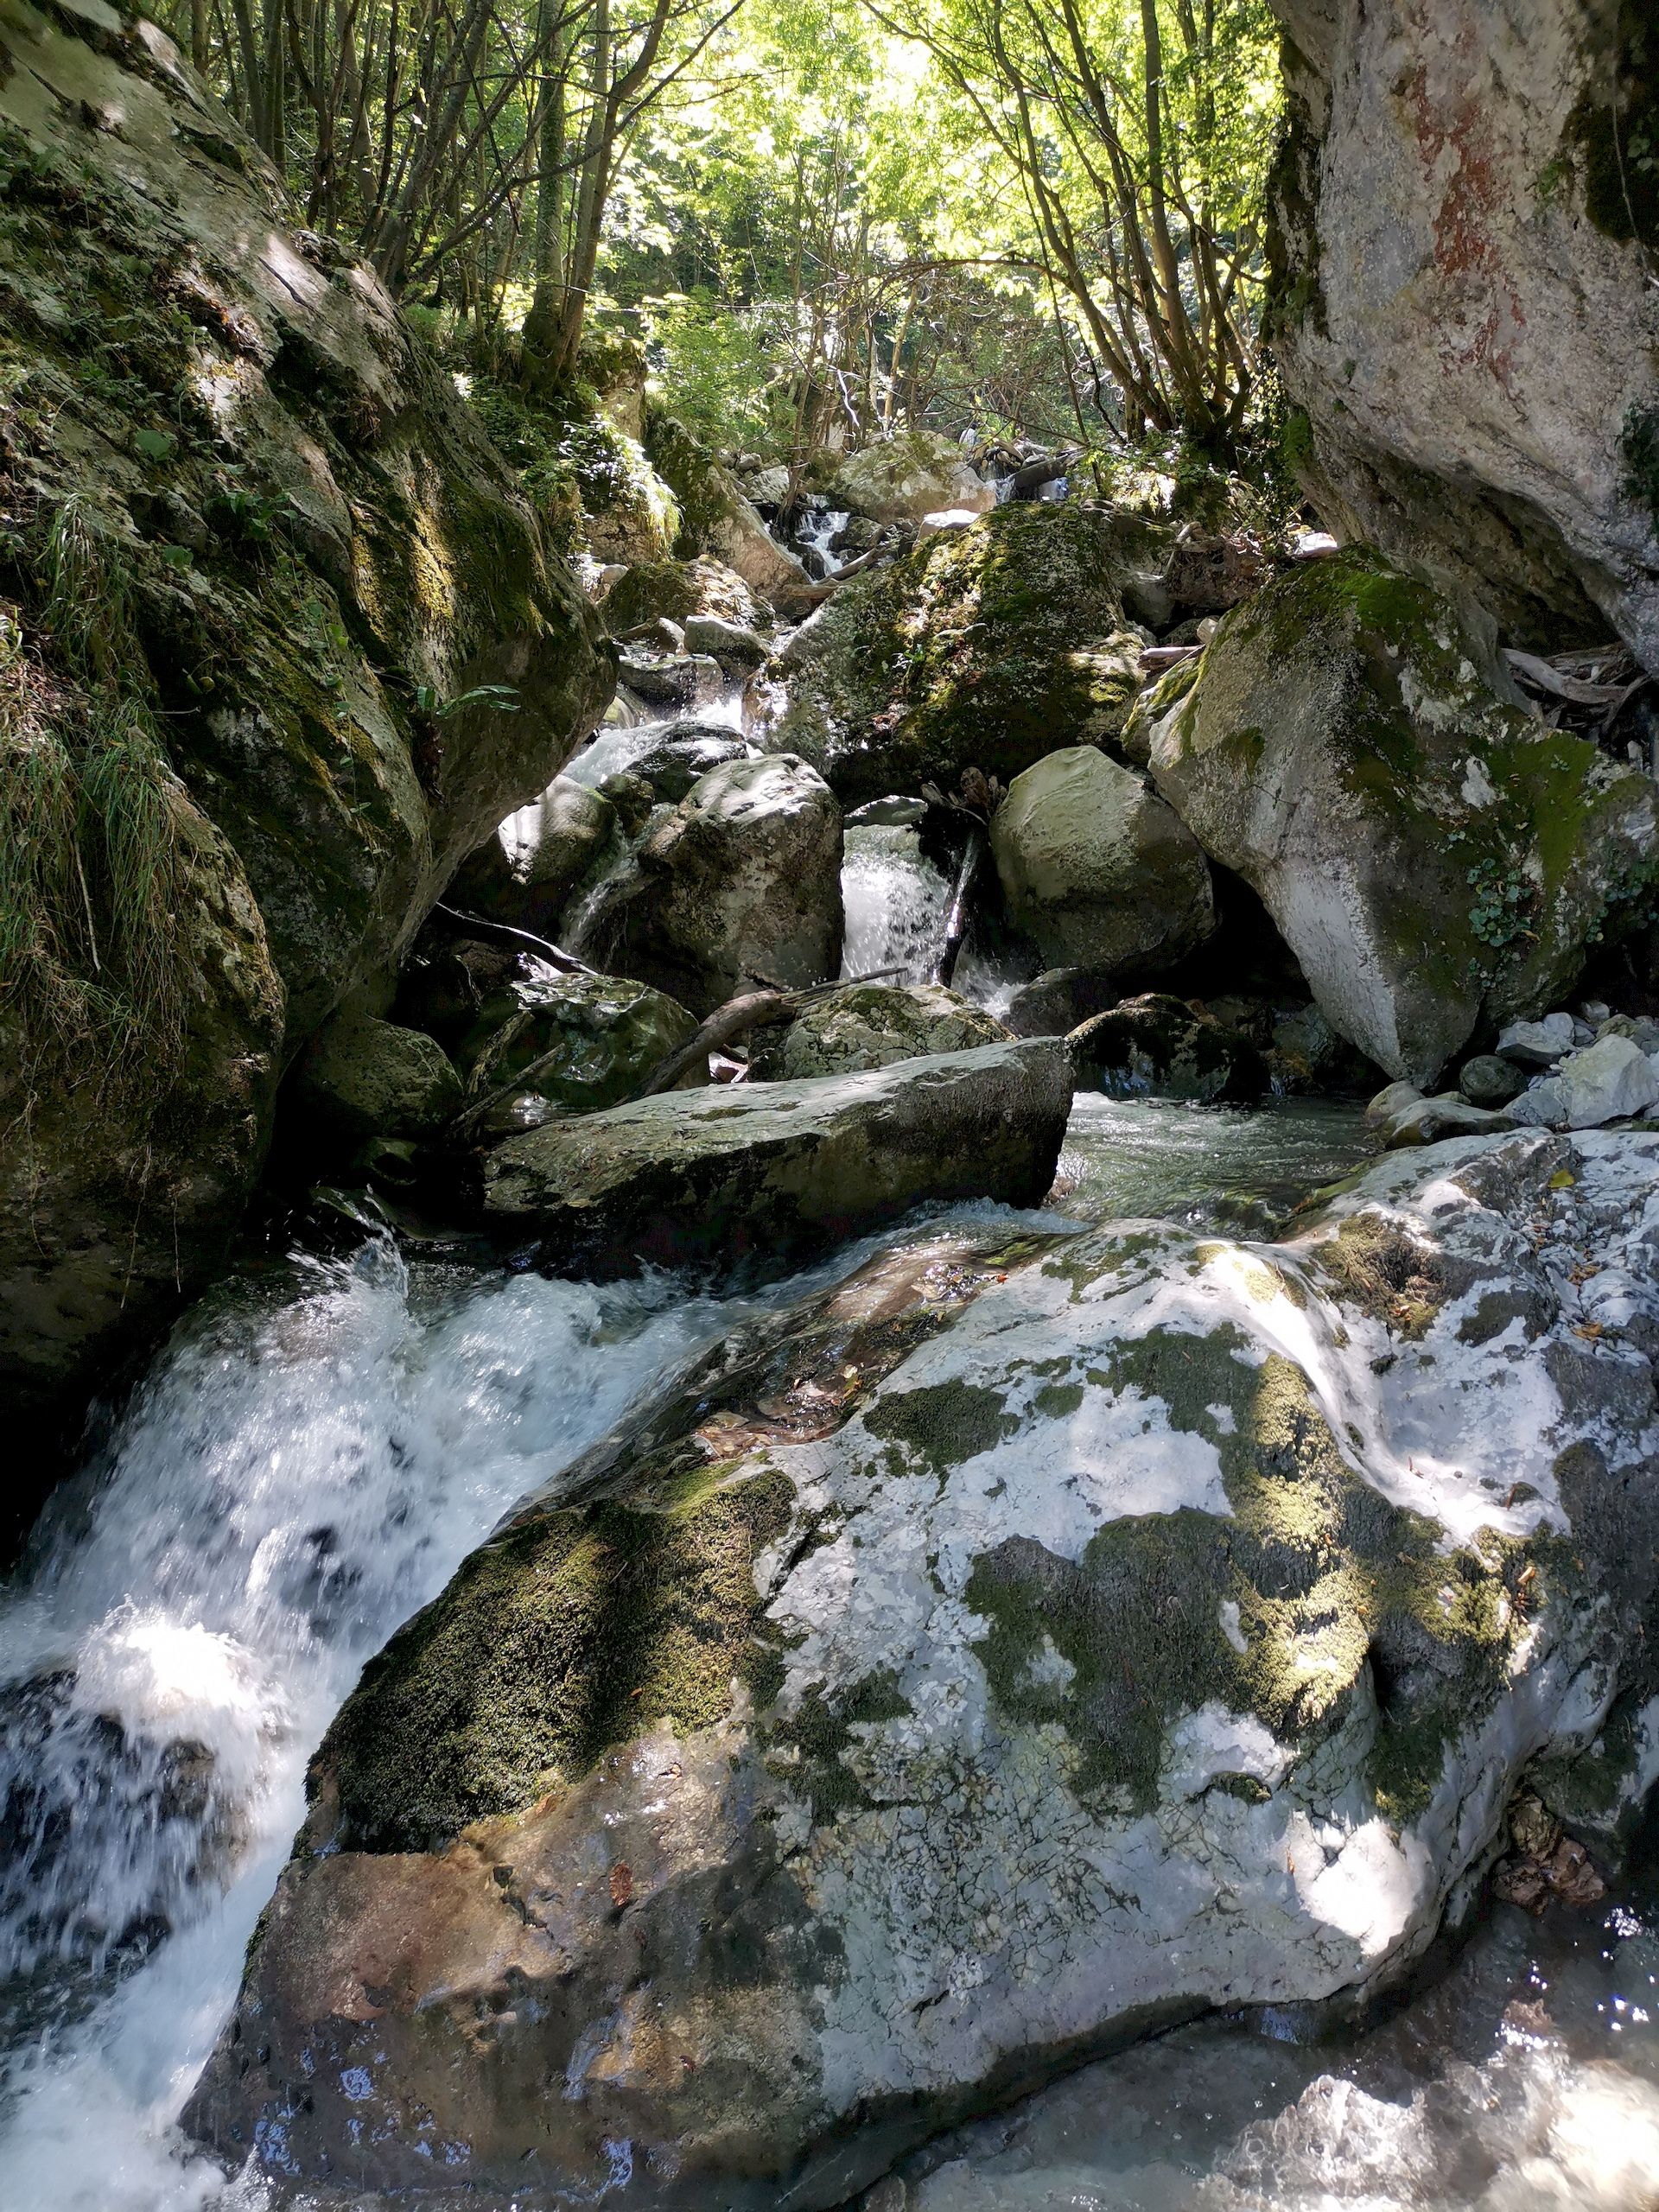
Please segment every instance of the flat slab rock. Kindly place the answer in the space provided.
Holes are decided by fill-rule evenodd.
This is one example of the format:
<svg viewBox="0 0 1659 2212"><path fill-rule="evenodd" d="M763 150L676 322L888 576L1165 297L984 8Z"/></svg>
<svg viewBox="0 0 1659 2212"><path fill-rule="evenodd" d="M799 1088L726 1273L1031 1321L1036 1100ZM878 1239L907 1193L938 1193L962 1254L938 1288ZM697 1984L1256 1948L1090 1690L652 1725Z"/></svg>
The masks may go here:
<svg viewBox="0 0 1659 2212"><path fill-rule="evenodd" d="M549 1125L505 1141L486 1158L484 1204L487 1224L503 1236L532 1238L547 1254L603 1267L789 1250L835 1241L894 1217L920 1202L985 1198L1021 1206L1039 1205L1052 1185L1073 1095L1070 1061L1061 1043L1031 1039L906 1060L849 1076L679 1092Z"/></svg>
<svg viewBox="0 0 1659 2212"><path fill-rule="evenodd" d="M289 2186L490 2188L661 2212L819 2212L848 2198L926 2135L1142 2031L1209 2007L1366 1999L1398 1980L1477 1897L1522 1777L1562 1813L1610 1827L1659 1770L1659 1434L1654 1383L1657 1136L1521 1133L1390 1156L1291 1243L1238 1245L1149 1221L1012 1243L907 1240L837 1287L728 1338L518 1516L373 1662L314 1761L308 1821L252 1947L243 1994L185 2117L188 2127Z"/></svg>

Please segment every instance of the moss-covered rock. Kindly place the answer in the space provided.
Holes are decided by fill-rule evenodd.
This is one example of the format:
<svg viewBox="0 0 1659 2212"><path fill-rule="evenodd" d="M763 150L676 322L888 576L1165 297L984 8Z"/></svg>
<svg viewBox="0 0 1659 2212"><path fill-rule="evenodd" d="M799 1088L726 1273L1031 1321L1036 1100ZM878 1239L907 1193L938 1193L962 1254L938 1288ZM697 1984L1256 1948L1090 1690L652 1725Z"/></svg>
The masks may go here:
<svg viewBox="0 0 1659 2212"><path fill-rule="evenodd" d="M613 583L601 602L604 616L613 634L623 634L639 625L662 617L680 623L698 613L710 614L745 627L753 627L765 618L752 590L735 570L705 555L686 561L671 560L636 563Z"/></svg>
<svg viewBox="0 0 1659 2212"><path fill-rule="evenodd" d="M286 1098L295 1138L310 1147L337 1151L351 1151L372 1137L423 1138L436 1135L460 1109L463 1097L459 1077L440 1045L423 1033L359 1013L343 1013L331 1018L311 1041L292 1073Z"/></svg>
<svg viewBox="0 0 1659 2212"><path fill-rule="evenodd" d="M358 985L385 976L461 858L512 806L541 789L611 687L596 625L481 431L369 270L301 226L269 168L144 20L17 3L8 14L0 102L0 601L29 678L0 705L8 861L1 941L17 1087L0 1198L6 1380L41 1405L109 1370L112 1345L149 1327L221 1251L263 1155L276 1071Z"/></svg>
<svg viewBox="0 0 1659 2212"><path fill-rule="evenodd" d="M1367 551L1351 550L1273 585L1228 616L1191 677L1154 702L1148 746L1154 781L1211 857L1243 875L1268 909L1332 1025L1389 1073L1427 1085L1480 1024L1559 1005L1592 945L1644 916L1659 878L1659 835L1652 781L1607 760L1592 744L1541 726L1507 699L1496 664L1446 600Z"/></svg>
<svg viewBox="0 0 1659 2212"><path fill-rule="evenodd" d="M849 986L808 1008L786 1025L755 1033L751 1046L751 1070L760 1080L793 1079L852 1072L923 1055L963 1051L1008 1039L1011 1033L990 1015L950 989L936 985L897 985L874 982Z"/></svg>
<svg viewBox="0 0 1659 2212"><path fill-rule="evenodd" d="M1270 1086L1268 1061L1246 1035L1168 995L1143 994L1084 1020L1068 1034L1067 1042L1080 1084L1125 1096L1150 1093L1209 1103L1246 1103L1260 1098Z"/></svg>
<svg viewBox="0 0 1659 2212"><path fill-rule="evenodd" d="M573 975L512 984L486 1001L462 1052L470 1065L469 1090L476 1100L520 1084L560 1112L589 1112L613 1106L638 1094L656 1068L695 1033L696 1020L686 1009L662 993L620 976Z"/></svg>
<svg viewBox="0 0 1659 2212"><path fill-rule="evenodd" d="M1039 1205L1051 1186L1070 1108L1072 1075L1063 1046L1037 1039L912 1058L861 1072L656 1096L507 1137L483 1161L485 1223L498 1236L562 1266L575 1262L614 1272L643 1263L769 1262L861 1234L925 1202L986 1197L1019 1206Z"/></svg>
<svg viewBox="0 0 1659 2212"><path fill-rule="evenodd" d="M927 514L946 509L981 514L996 504L994 488L977 474L955 440L920 429L911 429L863 448L842 460L825 490L831 505L879 524L921 521Z"/></svg>
<svg viewBox="0 0 1659 2212"><path fill-rule="evenodd" d="M739 757L698 776L676 807L652 815L629 868L607 880L589 905L579 931L579 949L607 969L659 986L702 1015L736 993L747 977L797 988L829 980L838 968L842 928L840 807L823 781L798 759Z"/></svg>
<svg viewBox="0 0 1659 2212"><path fill-rule="evenodd" d="M930 779L951 790L969 766L1007 780L1059 746L1105 743L1122 728L1138 690L1141 639L1122 626L1121 535L1114 518L1071 504L1011 505L993 512L971 528L931 536L889 567L852 580L797 632L776 664L788 693L765 741L808 758L849 804L918 788Z"/></svg>
<svg viewBox="0 0 1659 2212"><path fill-rule="evenodd" d="M991 821L990 846L1012 919L1035 944L1046 965L1122 974L1150 975L1172 967L1211 934L1216 918L1209 868L1197 841L1141 776L1086 745L1052 752L1015 779Z"/></svg>
<svg viewBox="0 0 1659 2212"><path fill-rule="evenodd" d="M800 562L775 541L731 472L677 417L654 410L646 416L646 448L654 464L678 501L681 524L672 550L682 561L709 556L736 573L749 588L768 601L785 598L809 581Z"/></svg>
<svg viewBox="0 0 1659 2212"><path fill-rule="evenodd" d="M289 2178L330 2171L349 2147L355 2187L418 2183L429 2136L453 2145L475 2186L599 2188L626 2136L639 2202L664 2212L841 2203L941 2123L1074 2064L1078 2049L1216 2007L1371 1998L1405 1977L1507 1844L1506 1808L1531 1762L1563 1804L1590 1802L1605 1833L1650 1773L1659 1533L1652 1372L1613 1315L1659 1323L1659 1294L1640 1269L1659 1138L1528 1135L1383 1164L1291 1245L1229 1245L1150 1223L996 1247L904 1243L881 1262L715 1349L483 1548L369 1669L314 1763L309 1815L188 2123L228 2150L278 2139ZM1520 1231L1542 1206L1620 1277L1594 1344L1564 1271ZM1588 1792L1583 1756L1595 1743L1619 1772Z"/></svg>
<svg viewBox="0 0 1659 2212"><path fill-rule="evenodd" d="M512 467L550 540L562 553L585 552L602 563L654 564L666 560L681 529L681 512L674 494L652 467L637 433L606 412L601 395L582 381L557 393L475 375L469 379L468 404Z"/></svg>

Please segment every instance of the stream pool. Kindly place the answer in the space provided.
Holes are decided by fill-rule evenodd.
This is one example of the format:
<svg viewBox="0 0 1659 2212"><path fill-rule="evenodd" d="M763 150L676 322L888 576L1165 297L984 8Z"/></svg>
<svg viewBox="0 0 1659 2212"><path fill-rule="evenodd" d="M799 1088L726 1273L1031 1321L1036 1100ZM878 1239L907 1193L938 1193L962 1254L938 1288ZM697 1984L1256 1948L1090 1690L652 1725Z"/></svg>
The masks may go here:
<svg viewBox="0 0 1659 2212"><path fill-rule="evenodd" d="M300 1820L306 1759L366 1659L522 1496L540 1487L693 1353L747 1314L846 1273L903 1230L838 1253L812 1273L738 1298L660 1277L606 1287L410 1261L378 1238L348 1260L251 1263L197 1303L82 1475L54 1494L0 1611L0 2202L7 2212L259 2212L266 2191L251 2175L229 2180L180 2137L173 2122L233 1999L245 1946ZM1659 1924L1653 1887L1635 1882L1598 1914L1535 1924L1499 1908L1445 1980L1368 2036L1314 2049L1232 2024L1192 2026L1088 2069L960 2138L910 2195L910 2212L1306 2212L1351 2206L1385 2212L1519 2212L1544 2205L1648 2212L1659 2205ZM1348 1172L1363 1157L1357 1109L1304 1102L1224 1111L1080 1096L1049 1215L1019 1218L1054 1227L1134 1213L1271 1235L1309 1192Z"/></svg>

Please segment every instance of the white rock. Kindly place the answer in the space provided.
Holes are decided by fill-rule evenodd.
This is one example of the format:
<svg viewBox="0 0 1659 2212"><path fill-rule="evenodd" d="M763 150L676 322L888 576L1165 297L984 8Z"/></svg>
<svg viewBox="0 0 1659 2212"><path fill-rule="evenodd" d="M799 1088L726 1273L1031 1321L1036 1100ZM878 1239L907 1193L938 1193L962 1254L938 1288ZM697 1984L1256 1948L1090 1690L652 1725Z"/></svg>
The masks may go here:
<svg viewBox="0 0 1659 2212"><path fill-rule="evenodd" d="M1573 1017L1567 1012L1555 1012L1535 1021L1517 1021L1503 1029L1495 1049L1498 1055L1524 1066L1551 1067L1573 1048L1574 1039Z"/></svg>
<svg viewBox="0 0 1659 2212"><path fill-rule="evenodd" d="M1632 1040L1615 1034L1574 1052L1563 1062L1555 1079L1561 1084L1568 1126L1582 1129L1643 1112L1659 1099L1659 1071Z"/></svg>

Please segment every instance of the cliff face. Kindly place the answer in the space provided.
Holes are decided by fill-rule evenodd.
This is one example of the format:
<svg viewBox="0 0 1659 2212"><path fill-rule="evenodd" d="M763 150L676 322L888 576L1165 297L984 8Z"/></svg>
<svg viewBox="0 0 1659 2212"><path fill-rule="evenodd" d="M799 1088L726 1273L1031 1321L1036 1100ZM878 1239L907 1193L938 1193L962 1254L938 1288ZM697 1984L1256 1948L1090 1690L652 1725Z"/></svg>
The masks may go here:
<svg viewBox="0 0 1659 2212"><path fill-rule="evenodd" d="M0 874L0 1378L31 1412L62 1408L213 1264L259 1168L276 1072L337 1003L384 977L463 855L511 808L543 786L607 697L613 673L593 615L543 542L504 467L370 271L297 225L276 177L153 27L93 0L10 0L0 20L0 803L10 861Z"/></svg>
<svg viewBox="0 0 1659 2212"><path fill-rule="evenodd" d="M1649 668L1659 669L1659 29L1645 9L1580 0L1273 0L1284 27L1292 126L1276 179L1277 259L1273 342L1293 405L1292 446L1310 491L1335 527L1478 589L1518 641L1561 645L1618 630Z"/></svg>

